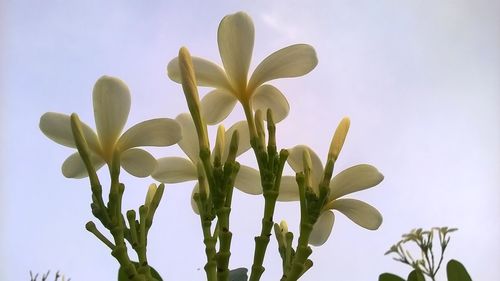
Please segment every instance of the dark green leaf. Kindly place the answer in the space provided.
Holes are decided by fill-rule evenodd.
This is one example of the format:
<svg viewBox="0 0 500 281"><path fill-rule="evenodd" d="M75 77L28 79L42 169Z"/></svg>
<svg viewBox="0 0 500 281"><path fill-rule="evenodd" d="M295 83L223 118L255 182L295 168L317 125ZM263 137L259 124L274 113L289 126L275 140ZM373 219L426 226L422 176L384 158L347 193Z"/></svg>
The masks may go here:
<svg viewBox="0 0 500 281"><path fill-rule="evenodd" d="M153 277L159 281L163 281L163 280L159 273L151 266L150 267L151 273Z"/></svg>
<svg viewBox="0 0 500 281"><path fill-rule="evenodd" d="M419 270L413 270L409 275L407 280L410 281L426 281L424 276L422 272Z"/></svg>
<svg viewBox="0 0 500 281"><path fill-rule="evenodd" d="M406 280L396 275L389 273L384 273L380 275L378 281L404 281Z"/></svg>
<svg viewBox="0 0 500 281"><path fill-rule="evenodd" d="M118 281L129 281L128 277L125 271L122 267L120 267L118 273ZM156 279L159 281L163 281L163 280L159 273L151 266L149 266L151 271L151 275ZM137 269L139 267L139 263L137 262L132 262Z"/></svg>
<svg viewBox="0 0 500 281"><path fill-rule="evenodd" d="M448 281L472 281L471 277L470 276L465 268L461 263L456 260L450 260L447 265L447 273Z"/></svg>
<svg viewBox="0 0 500 281"><path fill-rule="evenodd" d="M244 268L236 268L238 269L230 270L229 275L229 280L232 281L247 281L248 277L247 273L248 271L248 269Z"/></svg>

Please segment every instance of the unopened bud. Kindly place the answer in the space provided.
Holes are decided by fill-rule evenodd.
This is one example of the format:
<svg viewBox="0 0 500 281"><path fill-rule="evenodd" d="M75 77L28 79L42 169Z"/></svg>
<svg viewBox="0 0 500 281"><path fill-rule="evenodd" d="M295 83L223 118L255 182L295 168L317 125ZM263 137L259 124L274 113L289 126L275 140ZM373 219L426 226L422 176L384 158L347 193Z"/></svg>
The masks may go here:
<svg viewBox="0 0 500 281"><path fill-rule="evenodd" d="M179 51L179 66L181 77L182 87L185 95L189 110L193 119L197 131L200 148L208 149L209 146L206 128L201 116L200 106L200 102L197 87L195 74L191 56L187 48L183 47Z"/></svg>
<svg viewBox="0 0 500 281"><path fill-rule="evenodd" d="M265 130L262 112L261 110L257 110L255 113L255 125L259 141L259 144L263 147L265 147Z"/></svg>
<svg viewBox="0 0 500 281"><path fill-rule="evenodd" d="M282 220L280 223L280 229L282 233L286 233L288 232L288 228L287 224L285 220Z"/></svg>
<svg viewBox="0 0 500 281"><path fill-rule="evenodd" d="M145 206L150 206L153 199L157 190L157 186L154 183L149 186L145 201Z"/></svg>
<svg viewBox="0 0 500 281"><path fill-rule="evenodd" d="M198 107L199 110L199 97L196 83L196 79L193 65L191 56L187 48L181 47L178 54L179 58L179 69L180 69L182 85L190 111L192 106Z"/></svg>
<svg viewBox="0 0 500 281"><path fill-rule="evenodd" d="M340 122L333 136L328 155L328 159L332 159L335 160L337 159L345 141L346 136L348 132L350 125L350 120L348 117L344 117Z"/></svg>
<svg viewBox="0 0 500 281"><path fill-rule="evenodd" d="M219 125L217 132L216 140L215 144L214 151L213 155L215 159L219 158L219 161L222 161L222 155L225 148L225 129L223 125Z"/></svg>
<svg viewBox="0 0 500 281"><path fill-rule="evenodd" d="M306 183L306 187L312 188L312 177L311 172L312 162L310 154L308 149L304 149L303 152L303 160L304 172Z"/></svg>

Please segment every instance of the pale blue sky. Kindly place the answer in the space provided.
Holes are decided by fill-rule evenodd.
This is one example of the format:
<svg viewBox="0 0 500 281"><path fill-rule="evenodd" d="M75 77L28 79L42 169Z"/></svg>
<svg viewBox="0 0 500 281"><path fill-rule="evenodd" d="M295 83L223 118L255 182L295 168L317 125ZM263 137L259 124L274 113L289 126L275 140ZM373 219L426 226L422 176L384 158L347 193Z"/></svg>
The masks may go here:
<svg viewBox="0 0 500 281"><path fill-rule="evenodd" d="M158 117L174 117L187 109L179 86L165 76L166 63L177 54L179 46L187 46L193 54L220 62L216 42L217 25L224 15L244 10L253 18L256 30L253 67L271 52L294 43L308 43L315 47L319 60L317 68L306 77L275 81L291 103L291 114L278 127L278 141L282 148L306 143L324 157L337 122L344 116L351 116L351 129L335 171L360 163L374 164L386 177L378 187L352 196L365 200L380 210L385 218L381 228L374 232L360 228L339 213L329 242L313 251L314 266L302 280L336 280L355 281L376 280L381 272L389 271L405 275L409 270L382 254L404 233L415 227L452 226L461 229L453 235L447 257L462 260L475 280L495 280L500 278L500 175L500 5L498 1L430 1L273 1L149 1L145 4L138 1L1 1L1 134L0 247L0 280L28 280L28 271L60 270L75 280L116 280L117 264L106 247L84 229L84 224L91 219L88 181L65 179L60 172L62 161L74 151L51 142L38 129L39 118L45 112L79 113L81 119L93 126L91 92L94 82L103 74L121 77L132 91L132 107L127 127L146 119ZM189 201L192 184L168 185L150 236L150 262L169 280L203 280L204 253L198 219L191 211ZM231 267L251 266L254 235L259 232L262 198L236 193L232 211L233 242ZM127 188L125 208L135 208L142 203L151 179L124 178ZM268 250L264 280L277 280L280 275L280 261L274 240ZM298 231L298 204L278 205L276 220L287 219L292 230ZM150 150L158 157L182 154L177 147ZM228 121L242 119L241 110L236 110ZM241 161L251 159L248 153Z"/></svg>

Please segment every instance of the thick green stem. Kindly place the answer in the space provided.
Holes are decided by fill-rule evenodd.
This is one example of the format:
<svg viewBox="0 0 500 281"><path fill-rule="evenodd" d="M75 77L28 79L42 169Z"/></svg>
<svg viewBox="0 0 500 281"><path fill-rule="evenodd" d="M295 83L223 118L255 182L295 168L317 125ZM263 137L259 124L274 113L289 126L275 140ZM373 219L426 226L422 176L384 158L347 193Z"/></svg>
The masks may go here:
<svg viewBox="0 0 500 281"><path fill-rule="evenodd" d="M220 243L219 250L216 255L217 267L217 273L218 281L227 281L229 277L229 262L231 253L230 250L231 242L232 238L232 234L229 229L229 216L231 211L230 207L224 207L219 210L218 215L218 220L220 228L218 237Z"/></svg>
<svg viewBox="0 0 500 281"><path fill-rule="evenodd" d="M151 271L147 259L147 230L146 221L149 210L148 206L141 206L139 209L140 220L139 225L139 230L138 243L136 248L134 248L138 256L139 263L138 272L145 275L148 279L152 279Z"/></svg>
<svg viewBox="0 0 500 281"><path fill-rule="evenodd" d="M289 274L287 274L286 279L288 281L295 281L308 269L306 266L306 262L312 251L308 244L309 237L313 227L313 225L309 223L303 223L301 222L299 242L298 241L297 251L292 264Z"/></svg>
<svg viewBox="0 0 500 281"><path fill-rule="evenodd" d="M217 240L211 233L211 226L212 222L209 216L205 214L206 196L201 196L200 192L194 195L194 199L197 205L200 215L200 220L202 228L203 237L203 241L205 245L205 253L207 258L207 262L204 267L207 277L207 281L217 281L217 272L216 255L216 251L215 247ZM205 179L201 178L200 177L200 181Z"/></svg>
<svg viewBox="0 0 500 281"><path fill-rule="evenodd" d="M269 191L264 193L265 200L265 204L264 213L262 220L262 224L260 236L255 237L255 246L253 264L251 270L251 274L249 280L254 281L260 280L261 276L265 269L263 266L263 263L268 244L270 239L271 231L273 227L273 216L276 202L278 194L278 192L274 191Z"/></svg>
<svg viewBox="0 0 500 281"><path fill-rule="evenodd" d="M265 269L263 263L265 255L270 238L274 222L273 217L276 203L279 193L279 189L284 165L288 155L286 150L281 151L279 156L277 152L275 135L276 129L273 120L271 111L267 111L267 117L269 138L268 140L267 151L263 144L265 144L264 134L255 132L251 137L251 144L255 154L259 167L265 202L264 211L260 236L255 237L255 246L253 263L250 276L249 281L259 281ZM249 107L244 107L250 130L255 130L255 123Z"/></svg>
<svg viewBox="0 0 500 281"><path fill-rule="evenodd" d="M113 236L116 247L111 253L118 261L129 277L129 279L135 281L146 280L144 276L138 274L135 266L131 261L128 255L125 240L125 228L124 219L121 210L122 200L125 187L119 182L120 166L120 155L118 151L115 151L112 162L109 168L111 179L111 185L108 206L108 212L110 216L111 222L108 228Z"/></svg>

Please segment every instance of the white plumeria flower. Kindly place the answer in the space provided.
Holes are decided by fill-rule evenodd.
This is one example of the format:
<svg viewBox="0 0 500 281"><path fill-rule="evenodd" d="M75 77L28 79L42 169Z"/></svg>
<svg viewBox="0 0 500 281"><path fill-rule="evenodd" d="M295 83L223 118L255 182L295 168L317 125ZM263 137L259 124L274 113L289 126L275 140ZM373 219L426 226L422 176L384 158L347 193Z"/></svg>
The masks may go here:
<svg viewBox="0 0 500 281"><path fill-rule="evenodd" d="M195 126L191 116L187 113L182 113L176 117L177 122L181 125L183 138L177 143L189 159L181 157L167 157L158 159L158 166L151 176L155 179L164 183L175 183L198 180L197 164L202 161L199 156L199 148L197 134ZM259 171L245 165L241 165L234 183L235 187L244 192L250 194L262 194L262 189L260 183ZM229 128L225 133L225 139L230 142L233 133L238 129L239 135L239 139L238 150L236 156L239 156L250 148L249 133L246 121L239 121ZM221 162L224 163L228 157L229 149L229 145L223 145L220 149L222 157ZM197 205L191 197L192 208L197 212ZM193 193L198 191L198 184L196 184Z"/></svg>
<svg viewBox="0 0 500 281"><path fill-rule="evenodd" d="M83 133L90 150L90 155L93 166L97 170L105 164L111 165L114 153L120 153L121 166L129 173L138 177L147 177L152 173L157 164L155 158L147 152L135 147L146 146L167 146L177 143L181 138L181 129L178 123L174 120L166 118L153 119L142 122L128 129L125 133L121 134L129 115L131 99L129 90L123 81L113 77L103 76L95 84L92 97L97 134L87 125L82 123ZM42 132L50 139L62 145L74 148L76 147L71 128L70 116L61 113L47 112L41 117L39 126ZM89 175L78 151L67 158L62 165L62 172L65 177L72 178L83 178Z"/></svg>
<svg viewBox="0 0 500 281"><path fill-rule="evenodd" d="M269 107L273 113L273 121L278 122L284 119L289 111L289 105L284 95L275 87L265 83L273 79L303 76L313 70L318 62L315 51L310 45L304 44L291 45L275 52L263 60L256 68L249 79L248 74L254 43L254 26L250 17L241 11L224 17L220 23L218 30L218 46L224 69L209 61L198 57L192 57L197 84L201 86L207 86L216 88L201 99L201 105L205 120L209 124L215 124L220 122L228 116L238 100L243 106L246 111L251 112L259 109L266 113ZM177 57L168 64L168 75L173 81L181 83L181 77Z"/></svg>
<svg viewBox="0 0 500 281"><path fill-rule="evenodd" d="M362 201L353 199L341 198L342 196L372 187L380 183L384 177L375 167L367 164L361 164L349 168L341 172L332 178L329 185L330 191L326 204L313 228L310 238L309 243L316 246L322 245L328 238L332 230L334 222L334 209L342 213L355 223L364 228L371 230L376 230L382 224L382 215L372 206ZM298 145L289 150L289 155L287 162L295 172L304 172L304 167L303 162L304 150L308 150L311 160L311 188L319 195L319 185L322 179L324 168L322 162L314 151L310 148L304 145ZM298 197L298 189L296 186L295 190L296 194L289 197ZM287 189L293 191L292 187Z"/></svg>

